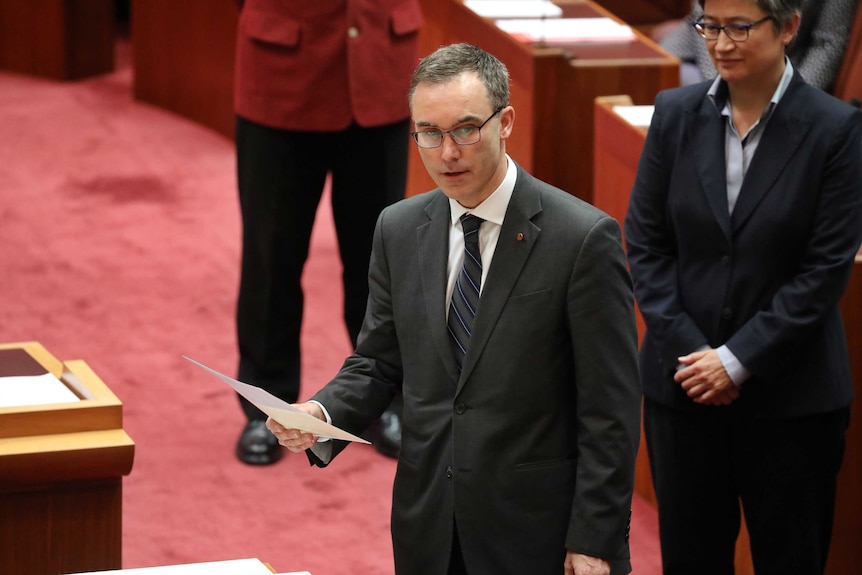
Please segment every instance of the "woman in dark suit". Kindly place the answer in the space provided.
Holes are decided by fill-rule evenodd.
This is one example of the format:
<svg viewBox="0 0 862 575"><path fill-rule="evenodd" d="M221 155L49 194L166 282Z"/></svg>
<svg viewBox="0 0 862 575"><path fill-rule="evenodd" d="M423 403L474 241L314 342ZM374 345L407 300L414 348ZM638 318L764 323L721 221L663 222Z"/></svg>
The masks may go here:
<svg viewBox="0 0 862 575"><path fill-rule="evenodd" d="M704 16L697 25L720 76L712 81L664 92L658 96L625 223L625 234L637 301L647 326L639 358L645 398L644 425L657 496L664 574L732 574L734 547L740 524L740 501L745 514L756 574L822 574L831 536L836 483L853 392L846 344L838 306L862 237L862 113L807 84L785 56L785 49L797 32L804 0L701 0Z"/></svg>

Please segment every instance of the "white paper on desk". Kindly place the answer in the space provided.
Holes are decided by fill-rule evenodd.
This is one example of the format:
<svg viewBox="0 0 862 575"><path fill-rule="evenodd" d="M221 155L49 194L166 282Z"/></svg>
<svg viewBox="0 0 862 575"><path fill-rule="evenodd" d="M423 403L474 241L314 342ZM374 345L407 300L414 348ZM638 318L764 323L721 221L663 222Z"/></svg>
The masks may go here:
<svg viewBox="0 0 862 575"><path fill-rule="evenodd" d="M631 125L639 127L650 127L652 117L654 110L654 105L614 105L613 111Z"/></svg>
<svg viewBox="0 0 862 575"><path fill-rule="evenodd" d="M191 358L183 356L187 360L209 372L221 379L229 385L237 392L263 412L288 429L298 429L306 433L311 433L320 438L338 439L369 444L369 442L314 417L298 409L258 387L241 382L218 372Z"/></svg>
<svg viewBox="0 0 862 575"><path fill-rule="evenodd" d="M272 575L272 571L258 559L239 559L233 560L151 567L80 573L79 575L216 575ZM301 572L296 575L311 575L307 572Z"/></svg>
<svg viewBox="0 0 862 575"><path fill-rule="evenodd" d="M529 41L564 42L618 42L635 40L636 37L630 26L619 23L610 18L604 17L593 18L524 19L496 20L495 25L508 34L525 38Z"/></svg>
<svg viewBox="0 0 862 575"><path fill-rule="evenodd" d="M40 375L16 376L10 376L0 377L0 408L7 407L17 407L81 401L64 383L51 373L45 373Z"/></svg>
<svg viewBox="0 0 862 575"><path fill-rule="evenodd" d="M547 0L466 0L464 5L479 16L489 18L521 18L560 17L563 9Z"/></svg>

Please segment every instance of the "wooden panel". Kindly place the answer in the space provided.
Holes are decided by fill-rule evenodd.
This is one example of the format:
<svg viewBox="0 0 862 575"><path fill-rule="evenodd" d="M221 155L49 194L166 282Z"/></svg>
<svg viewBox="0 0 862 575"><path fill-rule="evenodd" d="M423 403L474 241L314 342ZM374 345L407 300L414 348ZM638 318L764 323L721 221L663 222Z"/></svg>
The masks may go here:
<svg viewBox="0 0 862 575"><path fill-rule="evenodd" d="M74 80L109 72L114 69L114 35L113 0L0 0L0 69L59 80Z"/></svg>
<svg viewBox="0 0 862 575"><path fill-rule="evenodd" d="M850 282L841 302L841 307L850 357L856 398L851 407L851 420L846 436L846 450L839 478L836 511L832 544L825 575L839 575L862 573L862 256L857 256Z"/></svg>
<svg viewBox="0 0 862 575"><path fill-rule="evenodd" d="M235 2L206 0L146 0L132 3L131 23L133 44L134 98L158 106L200 123L232 138L234 130L233 89L234 53L238 10Z"/></svg>
<svg viewBox="0 0 862 575"><path fill-rule="evenodd" d="M628 23L637 25L648 24L656 24L666 20L679 19L688 15L692 7L692 0L598 0L598 4L617 15Z"/></svg>
<svg viewBox="0 0 862 575"><path fill-rule="evenodd" d="M27 491L0 492L0 572L13 574L46 575L121 568L121 512L122 502L121 479L113 479L56 485L44 489Z"/></svg>
<svg viewBox="0 0 862 575"><path fill-rule="evenodd" d="M835 96L845 101L853 99L862 100L862 9L858 9L853 24L843 60L836 79L836 83L833 92Z"/></svg>

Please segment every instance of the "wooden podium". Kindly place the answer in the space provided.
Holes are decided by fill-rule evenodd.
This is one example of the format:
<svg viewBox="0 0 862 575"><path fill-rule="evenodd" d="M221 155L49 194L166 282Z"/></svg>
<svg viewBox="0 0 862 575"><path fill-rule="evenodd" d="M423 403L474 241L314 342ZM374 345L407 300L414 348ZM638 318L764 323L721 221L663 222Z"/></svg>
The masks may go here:
<svg viewBox="0 0 862 575"><path fill-rule="evenodd" d="M21 348L80 397L81 401L18 407L0 407L0 573L45 575L121 568L122 477L131 471L135 444L122 428L122 403L82 360L60 362L37 342L1 344L0 349Z"/></svg>
<svg viewBox="0 0 862 575"><path fill-rule="evenodd" d="M851 407L851 422L846 434L846 449L839 477L833 537L825 575L844 575L862 573L862 466L862 252L857 256L850 282L840 303L850 357L856 398ZM614 110L614 106L632 104L626 95L595 99L595 164L594 193L596 206L623 222L628 203L628 198L635 180L638 163L647 129L631 125ZM655 505L655 498L643 434L636 464L636 493ZM736 575L754 575L747 533L744 524L736 548ZM638 312L638 328L640 337L644 331L642 320Z"/></svg>

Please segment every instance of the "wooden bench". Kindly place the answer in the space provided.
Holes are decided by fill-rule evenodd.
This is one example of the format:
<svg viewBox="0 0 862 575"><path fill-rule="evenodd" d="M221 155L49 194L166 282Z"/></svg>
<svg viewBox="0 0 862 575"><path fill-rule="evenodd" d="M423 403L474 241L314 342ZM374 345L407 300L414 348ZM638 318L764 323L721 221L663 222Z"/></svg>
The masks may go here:
<svg viewBox="0 0 862 575"><path fill-rule="evenodd" d="M858 104L862 99L862 7L857 12L851 29L851 33L833 91L835 96L845 101L854 101Z"/></svg>

